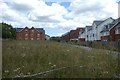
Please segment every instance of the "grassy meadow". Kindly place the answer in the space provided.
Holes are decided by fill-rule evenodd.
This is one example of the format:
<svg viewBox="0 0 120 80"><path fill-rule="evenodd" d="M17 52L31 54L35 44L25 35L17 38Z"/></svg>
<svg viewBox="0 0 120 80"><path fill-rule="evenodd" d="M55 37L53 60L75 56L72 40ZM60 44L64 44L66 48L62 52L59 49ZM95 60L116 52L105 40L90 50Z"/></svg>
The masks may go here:
<svg viewBox="0 0 120 80"><path fill-rule="evenodd" d="M113 53L101 50L96 50L96 49L89 51L87 51L83 49L74 47L67 44L49 41L39 42L41 41L25 41L7 40L3 40L2 47L2 62L3 60L2 67L2 77L5 78L13 78L17 76L29 75L38 73L55 69L63 67L71 66L69 68L63 69L56 71L51 72L43 75L38 75L33 77L48 78L114 78L117 73L118 69L118 59L113 57ZM75 66L76 65L78 66Z"/></svg>

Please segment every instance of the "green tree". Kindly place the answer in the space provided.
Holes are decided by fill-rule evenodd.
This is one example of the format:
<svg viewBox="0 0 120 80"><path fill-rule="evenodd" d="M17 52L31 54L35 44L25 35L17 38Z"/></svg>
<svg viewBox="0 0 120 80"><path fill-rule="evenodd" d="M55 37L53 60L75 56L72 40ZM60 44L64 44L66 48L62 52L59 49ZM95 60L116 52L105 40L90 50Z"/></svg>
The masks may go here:
<svg viewBox="0 0 120 80"><path fill-rule="evenodd" d="M50 40L60 42L61 40L61 38L59 37L51 37Z"/></svg>
<svg viewBox="0 0 120 80"><path fill-rule="evenodd" d="M1 22L3 23L0 23L0 31L2 31L2 38L7 39L15 39L16 37L16 32L15 28L14 28L10 25L6 23Z"/></svg>

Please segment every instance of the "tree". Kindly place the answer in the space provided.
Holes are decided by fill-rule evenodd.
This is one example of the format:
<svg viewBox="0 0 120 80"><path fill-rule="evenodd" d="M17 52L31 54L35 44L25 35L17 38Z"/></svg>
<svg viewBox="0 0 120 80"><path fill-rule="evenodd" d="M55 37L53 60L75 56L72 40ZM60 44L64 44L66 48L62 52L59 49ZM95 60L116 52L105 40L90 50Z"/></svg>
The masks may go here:
<svg viewBox="0 0 120 80"><path fill-rule="evenodd" d="M2 38L6 39L10 38L11 39L15 39L16 37L16 32L15 28L14 28L10 25L2 22L1 24L0 22L0 29L3 29L1 30L0 31L2 31Z"/></svg>
<svg viewBox="0 0 120 80"><path fill-rule="evenodd" d="M61 38L59 37L51 37L50 40L60 42L61 40Z"/></svg>

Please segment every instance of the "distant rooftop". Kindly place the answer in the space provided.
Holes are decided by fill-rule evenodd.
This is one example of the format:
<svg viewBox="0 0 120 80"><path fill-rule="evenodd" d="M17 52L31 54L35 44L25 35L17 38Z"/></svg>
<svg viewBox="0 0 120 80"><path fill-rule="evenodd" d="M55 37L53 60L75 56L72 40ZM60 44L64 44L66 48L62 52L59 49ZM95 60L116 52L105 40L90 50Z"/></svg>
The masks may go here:
<svg viewBox="0 0 120 80"><path fill-rule="evenodd" d="M43 28L34 28L39 32L45 32ZM16 32L19 32L25 28L16 28ZM26 26L26 28L27 28L27 27ZM32 28L33 28L33 27L32 26ZM30 29L31 29L31 28L30 27Z"/></svg>
<svg viewBox="0 0 120 80"><path fill-rule="evenodd" d="M98 26L99 25L103 22L105 21L95 21L92 23L94 23Z"/></svg>

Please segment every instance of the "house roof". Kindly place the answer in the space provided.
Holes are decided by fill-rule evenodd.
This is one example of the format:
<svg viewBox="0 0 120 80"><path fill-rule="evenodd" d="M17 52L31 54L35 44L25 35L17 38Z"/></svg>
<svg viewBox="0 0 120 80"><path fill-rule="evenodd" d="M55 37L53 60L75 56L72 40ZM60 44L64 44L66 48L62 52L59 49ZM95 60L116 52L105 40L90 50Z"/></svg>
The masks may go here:
<svg viewBox="0 0 120 80"><path fill-rule="evenodd" d="M39 32L44 32L46 31L42 28L34 28ZM19 32L25 28L16 28L16 32Z"/></svg>
<svg viewBox="0 0 120 80"><path fill-rule="evenodd" d="M88 32L90 29L92 29L92 26L86 26Z"/></svg>
<svg viewBox="0 0 120 80"><path fill-rule="evenodd" d="M109 31L110 28L114 25L114 22L110 24L106 25L105 26L101 32L106 32L106 31ZM108 26L108 27L107 26ZM107 28L106 27L107 27Z"/></svg>
<svg viewBox="0 0 120 80"><path fill-rule="evenodd" d="M104 20L96 20L92 22L94 23L98 26L102 23L109 19L115 20L111 17L108 18Z"/></svg>
<svg viewBox="0 0 120 80"><path fill-rule="evenodd" d="M16 32L18 32L22 30L24 28L16 28Z"/></svg>
<svg viewBox="0 0 120 80"><path fill-rule="evenodd" d="M99 25L103 22L105 21L95 21L92 23L94 23L98 26Z"/></svg>
<svg viewBox="0 0 120 80"><path fill-rule="evenodd" d="M43 28L34 28L39 32L45 32Z"/></svg>
<svg viewBox="0 0 120 80"><path fill-rule="evenodd" d="M120 22L120 16L119 18L115 20L111 23L105 26L110 26L108 28L104 27L102 31L101 32L101 33L104 32L108 31L113 27L119 22ZM120 27L120 26L116 26L119 27Z"/></svg>
<svg viewBox="0 0 120 80"><path fill-rule="evenodd" d="M68 32L64 34L61 36L65 36L69 34L71 32Z"/></svg>
<svg viewBox="0 0 120 80"><path fill-rule="evenodd" d="M120 28L119 24L120 26L120 16L116 21L117 24L118 22L118 26L115 27Z"/></svg>

